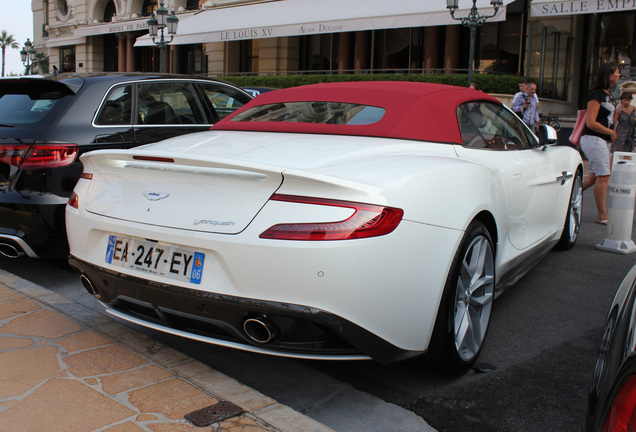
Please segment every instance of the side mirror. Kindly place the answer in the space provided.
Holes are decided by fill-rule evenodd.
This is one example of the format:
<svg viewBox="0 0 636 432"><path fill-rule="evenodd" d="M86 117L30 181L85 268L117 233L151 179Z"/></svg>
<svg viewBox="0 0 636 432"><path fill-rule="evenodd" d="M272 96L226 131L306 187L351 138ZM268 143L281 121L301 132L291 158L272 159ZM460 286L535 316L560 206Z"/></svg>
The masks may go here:
<svg viewBox="0 0 636 432"><path fill-rule="evenodd" d="M553 127L545 124L540 124L537 134L539 141L540 146L553 145L557 143L557 133Z"/></svg>

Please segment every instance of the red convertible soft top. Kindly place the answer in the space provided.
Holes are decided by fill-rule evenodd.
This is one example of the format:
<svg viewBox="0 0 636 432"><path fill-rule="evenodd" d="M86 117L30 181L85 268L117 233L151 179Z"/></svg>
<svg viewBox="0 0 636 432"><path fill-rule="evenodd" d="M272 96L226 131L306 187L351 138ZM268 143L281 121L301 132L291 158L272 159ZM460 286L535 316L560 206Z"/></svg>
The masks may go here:
<svg viewBox="0 0 636 432"><path fill-rule="evenodd" d="M228 130L350 135L396 138L451 143L461 143L461 136L457 116L457 107L462 103L479 100L487 100L501 105L497 99L481 92L466 88L439 84L392 81L369 81L367 82L345 82L318 84L289 88L261 94L243 107L213 126L211 130ZM384 108L386 112L379 122L362 125L325 124L273 121L232 121L237 115L253 107L269 104L305 101L334 102L352 103Z"/></svg>

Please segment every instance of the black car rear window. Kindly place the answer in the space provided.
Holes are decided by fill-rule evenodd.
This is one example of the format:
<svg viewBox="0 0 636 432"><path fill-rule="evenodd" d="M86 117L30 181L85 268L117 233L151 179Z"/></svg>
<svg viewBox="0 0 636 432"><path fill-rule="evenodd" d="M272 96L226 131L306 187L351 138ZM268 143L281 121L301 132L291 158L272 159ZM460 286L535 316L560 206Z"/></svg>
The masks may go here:
<svg viewBox="0 0 636 432"><path fill-rule="evenodd" d="M0 123L12 125L16 126L34 124L40 122L56 105L59 99L32 99L25 95L15 95L11 94L0 97Z"/></svg>
<svg viewBox="0 0 636 432"><path fill-rule="evenodd" d="M72 97L75 93L64 85L57 82L30 80L0 81L0 124L7 126L30 126L41 122L46 118L60 111L66 100Z"/></svg>

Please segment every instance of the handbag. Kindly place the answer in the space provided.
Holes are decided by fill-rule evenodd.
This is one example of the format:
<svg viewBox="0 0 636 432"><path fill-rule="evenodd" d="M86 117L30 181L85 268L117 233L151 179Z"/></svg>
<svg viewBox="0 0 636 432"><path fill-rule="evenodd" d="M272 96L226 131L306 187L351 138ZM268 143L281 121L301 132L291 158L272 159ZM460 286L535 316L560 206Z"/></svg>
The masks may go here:
<svg viewBox="0 0 636 432"><path fill-rule="evenodd" d="M586 117L586 110L578 110L577 115L577 119L575 125L571 134L569 138L569 141L576 146L580 146L580 140L585 125Z"/></svg>

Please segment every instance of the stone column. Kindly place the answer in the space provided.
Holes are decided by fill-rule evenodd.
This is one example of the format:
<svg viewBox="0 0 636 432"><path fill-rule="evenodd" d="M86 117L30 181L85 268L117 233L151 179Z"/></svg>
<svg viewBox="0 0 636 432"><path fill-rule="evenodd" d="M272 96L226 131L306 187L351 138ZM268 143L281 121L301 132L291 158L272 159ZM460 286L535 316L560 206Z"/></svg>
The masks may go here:
<svg viewBox="0 0 636 432"><path fill-rule="evenodd" d="M346 70L351 69L351 61L350 42L352 34L351 32L339 33L338 63L338 68L340 71L339 73L347 73L341 71Z"/></svg>
<svg viewBox="0 0 636 432"><path fill-rule="evenodd" d="M127 33L126 60L126 67L125 72L135 72L135 67L134 50L133 46L136 38L134 33Z"/></svg>
<svg viewBox="0 0 636 432"><path fill-rule="evenodd" d="M368 33L365 31L355 32L355 41L354 64L354 68L356 72L358 72L363 69L369 69L370 67L368 64Z"/></svg>
<svg viewBox="0 0 636 432"><path fill-rule="evenodd" d="M117 35L118 43L118 66L117 68L118 72L126 72L126 40L127 38L125 33L121 33Z"/></svg>
<svg viewBox="0 0 636 432"><path fill-rule="evenodd" d="M439 51L439 27L427 27L425 31L425 56L423 64L423 69L434 69L439 67L438 63Z"/></svg>
<svg viewBox="0 0 636 432"><path fill-rule="evenodd" d="M446 41L445 45L444 68L447 69L445 73L455 73L449 69L458 69L459 43L460 25L450 25L446 27Z"/></svg>
<svg viewBox="0 0 636 432"><path fill-rule="evenodd" d="M179 63L180 59L179 54L179 50L177 45L169 45L170 49L169 48L170 56L169 54L170 62L170 67L169 72L174 73L180 73Z"/></svg>

